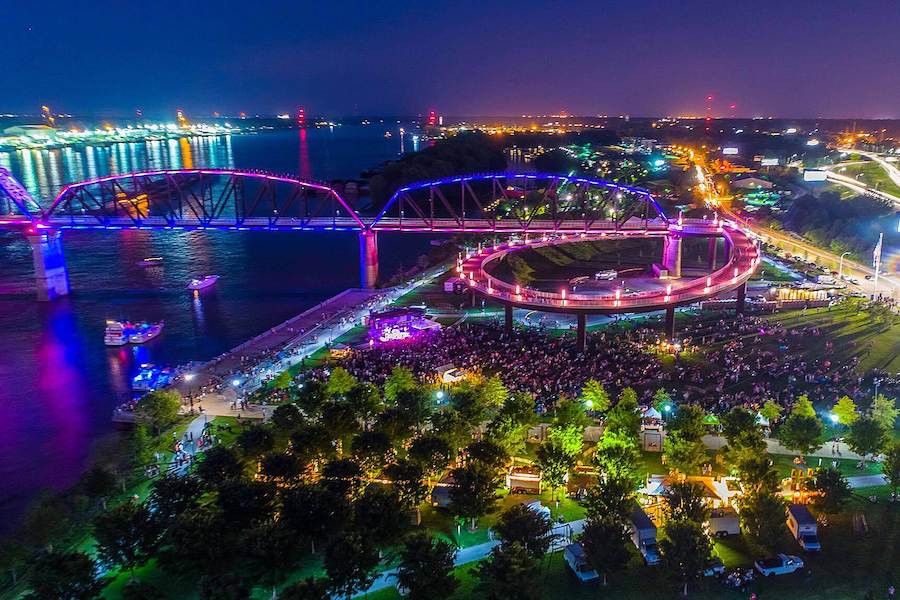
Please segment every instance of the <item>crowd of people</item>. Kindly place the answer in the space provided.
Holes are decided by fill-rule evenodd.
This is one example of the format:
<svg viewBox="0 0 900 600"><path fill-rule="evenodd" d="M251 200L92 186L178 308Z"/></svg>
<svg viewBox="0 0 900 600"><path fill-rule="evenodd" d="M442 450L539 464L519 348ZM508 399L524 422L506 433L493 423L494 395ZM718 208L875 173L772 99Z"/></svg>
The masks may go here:
<svg viewBox="0 0 900 600"><path fill-rule="evenodd" d="M635 389L642 402L648 405L657 389L664 388L676 401L696 403L711 412L722 413L737 405L756 409L770 399L788 408L804 392L812 398L830 402L844 395L857 399L871 394L866 378L857 372L858 358L833 362L829 341L824 343L827 351L820 356L810 356L810 338L820 338L824 332L814 327L789 328L757 316L699 322L682 331L683 346L674 351L674 362L663 359L665 352L659 348L658 332L648 327L620 330L608 329L589 335L587 352L577 352L571 339L551 336L537 329L521 329L508 339L499 323L462 324L438 331L425 333L415 339L391 342L370 348L356 348L340 363L359 379L380 384L397 364L407 367L422 380L436 379L438 367L450 365L467 372L499 376L510 390L534 393L540 413L550 408L561 396L577 397L586 380L598 379L614 397L626 386ZM887 393L896 392L897 381L885 380L882 389Z"/></svg>

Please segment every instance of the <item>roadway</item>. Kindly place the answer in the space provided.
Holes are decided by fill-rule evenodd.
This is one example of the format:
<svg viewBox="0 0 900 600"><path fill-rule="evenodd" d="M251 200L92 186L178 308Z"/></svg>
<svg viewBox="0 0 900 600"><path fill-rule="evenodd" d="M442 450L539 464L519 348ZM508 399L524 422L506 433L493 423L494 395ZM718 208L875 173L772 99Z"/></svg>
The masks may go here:
<svg viewBox="0 0 900 600"><path fill-rule="evenodd" d="M704 165L699 159L695 163L702 190L705 194L705 199L710 205L723 213L729 218L749 229L763 241L779 247L795 255L799 255L820 265L825 266L837 271L841 268L841 257L827 250L818 247L800 238L747 221L730 210L720 202L716 190ZM880 275L878 281L878 288L874 290L874 281L866 281L866 276L874 279L875 271L872 267L845 258L843 262L843 274L861 280L857 287L860 292L871 294L875 292L894 298L900 298L900 279L893 275Z"/></svg>

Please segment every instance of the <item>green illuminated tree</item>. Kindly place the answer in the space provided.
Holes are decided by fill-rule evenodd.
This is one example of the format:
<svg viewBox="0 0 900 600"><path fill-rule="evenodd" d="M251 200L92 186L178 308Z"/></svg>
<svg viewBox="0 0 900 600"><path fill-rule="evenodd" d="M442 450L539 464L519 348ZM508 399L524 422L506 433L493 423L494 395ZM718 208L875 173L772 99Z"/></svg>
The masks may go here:
<svg viewBox="0 0 900 600"><path fill-rule="evenodd" d="M875 420L879 422L886 431L892 431L895 427L898 414L900 414L900 409L895 408L895 400L888 398L880 393L873 403L871 410L871 415Z"/></svg>
<svg viewBox="0 0 900 600"><path fill-rule="evenodd" d="M331 398L339 398L345 395L358 384L358 380L343 367L336 367L331 372L326 382L324 391L327 396Z"/></svg>
<svg viewBox="0 0 900 600"><path fill-rule="evenodd" d="M799 453L801 457L818 449L821 445L821 439L823 428L821 421L814 416L809 416L803 412L792 412L780 427L778 431L778 438L782 445Z"/></svg>
<svg viewBox="0 0 900 600"><path fill-rule="evenodd" d="M887 442L887 432L879 421L872 417L868 416L864 416L857 419L850 427L850 431L847 437L847 442L850 449L862 456L864 462L869 454L877 454L882 450Z"/></svg>
<svg viewBox="0 0 900 600"><path fill-rule="evenodd" d="M590 410L604 412L610 408L610 399L608 394L603 385L595 379L589 379L582 388L581 393L581 397L586 407Z"/></svg>
<svg viewBox="0 0 900 600"><path fill-rule="evenodd" d="M492 528L504 544L518 543L534 558L542 558L548 550L553 538L551 534L552 524L548 517L522 504L517 504L508 508L501 513L497 522Z"/></svg>
<svg viewBox="0 0 900 600"><path fill-rule="evenodd" d="M138 402L134 410L136 422L150 428L155 436L159 436L160 432L174 424L177 420L182 404L181 397L178 392L171 390L154 390L143 396Z"/></svg>
<svg viewBox="0 0 900 600"><path fill-rule="evenodd" d="M407 368L398 365L394 367L386 379L384 385L384 400L389 404L395 403L399 393L403 391L413 390L419 387L419 383L411 371Z"/></svg>
<svg viewBox="0 0 900 600"><path fill-rule="evenodd" d="M455 484L450 489L451 510L454 514L471 520L471 528L475 527L476 519L487 514L495 509L498 498L497 491L500 485L501 480L496 470L478 461L473 461L463 467L454 469L450 472Z"/></svg>
<svg viewBox="0 0 900 600"><path fill-rule="evenodd" d="M146 505L128 502L99 515L94 521L93 526L94 535L97 541L98 554L107 562L128 570L134 579L134 569L148 560L156 549L160 532Z"/></svg>
<svg viewBox="0 0 900 600"><path fill-rule="evenodd" d="M840 398L831 411L838 417L838 422L842 425L849 427L860 417L856 405L850 397L845 395Z"/></svg>
<svg viewBox="0 0 900 600"><path fill-rule="evenodd" d="M759 411L760 415L768 421L771 426L780 418L783 409L780 405L772 400L767 400L761 410Z"/></svg>

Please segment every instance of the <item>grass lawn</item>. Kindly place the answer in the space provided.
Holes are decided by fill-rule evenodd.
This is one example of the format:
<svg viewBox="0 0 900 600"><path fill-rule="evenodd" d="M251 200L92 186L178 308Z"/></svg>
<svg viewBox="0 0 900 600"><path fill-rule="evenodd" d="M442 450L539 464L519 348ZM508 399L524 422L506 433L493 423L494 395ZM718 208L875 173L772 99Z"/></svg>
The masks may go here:
<svg viewBox="0 0 900 600"><path fill-rule="evenodd" d="M860 164L846 166L836 170L838 174L853 178L858 178L859 181L871 187L875 187L879 190L895 196L900 196L900 188L893 182L885 171L878 164L873 161L868 161Z"/></svg>

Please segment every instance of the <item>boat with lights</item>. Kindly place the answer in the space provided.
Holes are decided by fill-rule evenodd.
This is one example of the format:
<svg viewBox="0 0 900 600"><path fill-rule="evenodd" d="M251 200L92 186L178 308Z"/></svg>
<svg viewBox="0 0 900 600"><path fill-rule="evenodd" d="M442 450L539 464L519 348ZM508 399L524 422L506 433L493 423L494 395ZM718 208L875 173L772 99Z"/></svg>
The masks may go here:
<svg viewBox="0 0 900 600"><path fill-rule="evenodd" d="M128 337L123 322L107 320L104 340L105 346L120 346L128 343Z"/></svg>
<svg viewBox="0 0 900 600"><path fill-rule="evenodd" d="M138 261L138 265L144 267L153 267L162 266L163 258L161 257L148 257Z"/></svg>
<svg viewBox="0 0 900 600"><path fill-rule="evenodd" d="M132 344L139 344L144 343L153 339L161 333L165 323L161 321L157 323L152 323L144 322L133 324L127 330L128 342Z"/></svg>
<svg viewBox="0 0 900 600"><path fill-rule="evenodd" d="M194 279L187 285L188 289L193 290L201 290L209 287L215 284L219 277L218 275L208 275L200 279Z"/></svg>

